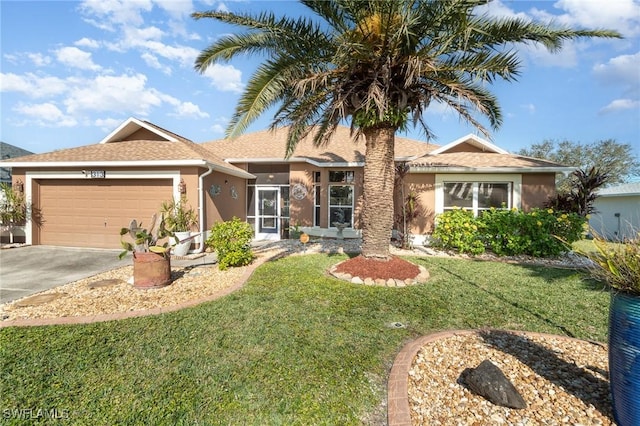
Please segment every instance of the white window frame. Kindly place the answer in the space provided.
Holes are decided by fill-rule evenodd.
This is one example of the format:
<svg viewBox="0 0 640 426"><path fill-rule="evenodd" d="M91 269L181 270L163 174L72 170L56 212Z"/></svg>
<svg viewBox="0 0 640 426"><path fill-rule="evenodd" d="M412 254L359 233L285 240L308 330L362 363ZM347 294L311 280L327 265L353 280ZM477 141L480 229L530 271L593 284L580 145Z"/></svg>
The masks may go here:
<svg viewBox="0 0 640 426"><path fill-rule="evenodd" d="M355 187L354 183L355 179L355 171L351 170L335 169L337 170L330 170L328 174L327 196L328 212L327 210L328 223L328 227L333 229L337 228L333 224L334 220L331 216L331 212L332 208L351 208L351 217L348 228L353 228L353 224L355 212ZM332 187L348 187L351 192L351 205L335 205L331 204L331 191ZM345 181L341 182L335 182L331 181L331 172L343 172L345 175Z"/></svg>
<svg viewBox="0 0 640 426"><path fill-rule="evenodd" d="M444 212L444 184L454 182L469 182L474 184L473 187L474 194L473 201L473 211L475 217L478 213L477 196L479 183L492 183L501 184L505 183L510 184L510 197L511 203L510 208L521 209L522 176L518 174L437 174L435 178L435 213L439 214Z"/></svg>

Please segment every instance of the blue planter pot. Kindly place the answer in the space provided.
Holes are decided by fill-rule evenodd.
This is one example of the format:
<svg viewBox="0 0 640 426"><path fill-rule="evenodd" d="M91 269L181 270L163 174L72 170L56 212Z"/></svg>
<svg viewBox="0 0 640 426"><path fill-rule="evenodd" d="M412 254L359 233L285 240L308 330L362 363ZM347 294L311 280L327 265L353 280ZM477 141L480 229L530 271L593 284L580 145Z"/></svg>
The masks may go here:
<svg viewBox="0 0 640 426"><path fill-rule="evenodd" d="M640 426L640 296L613 292L611 298L609 325L609 359L610 381L614 419L618 426Z"/></svg>

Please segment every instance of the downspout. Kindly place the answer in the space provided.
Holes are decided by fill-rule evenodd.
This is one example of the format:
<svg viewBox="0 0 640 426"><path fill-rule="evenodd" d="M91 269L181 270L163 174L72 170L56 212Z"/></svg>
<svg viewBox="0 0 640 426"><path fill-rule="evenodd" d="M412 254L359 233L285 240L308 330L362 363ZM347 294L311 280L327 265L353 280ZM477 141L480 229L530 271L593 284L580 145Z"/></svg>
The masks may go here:
<svg viewBox="0 0 640 426"><path fill-rule="evenodd" d="M203 253L205 246L205 231L205 212L204 205L205 199L204 178L212 173L214 170L213 166L209 165L208 167L208 171L199 176L199 227L200 243L198 248L193 252L196 254Z"/></svg>

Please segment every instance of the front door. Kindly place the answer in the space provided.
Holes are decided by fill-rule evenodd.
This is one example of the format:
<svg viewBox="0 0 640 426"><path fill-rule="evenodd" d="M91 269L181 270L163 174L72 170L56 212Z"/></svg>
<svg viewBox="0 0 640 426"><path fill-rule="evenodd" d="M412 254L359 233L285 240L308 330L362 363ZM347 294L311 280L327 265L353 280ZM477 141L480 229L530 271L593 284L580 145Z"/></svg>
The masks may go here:
<svg viewBox="0 0 640 426"><path fill-rule="evenodd" d="M257 240L280 240L279 199L279 187L257 187L257 192L256 215L256 225L255 234Z"/></svg>

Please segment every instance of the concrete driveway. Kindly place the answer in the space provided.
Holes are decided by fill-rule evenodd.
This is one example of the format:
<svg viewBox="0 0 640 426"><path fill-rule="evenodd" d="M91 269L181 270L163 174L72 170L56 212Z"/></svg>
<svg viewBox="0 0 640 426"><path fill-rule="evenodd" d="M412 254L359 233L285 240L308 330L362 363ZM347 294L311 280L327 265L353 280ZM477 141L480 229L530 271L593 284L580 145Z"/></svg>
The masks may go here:
<svg viewBox="0 0 640 426"><path fill-rule="evenodd" d="M5 303L17 299L119 267L130 265L132 261L130 255L121 260L118 259L119 250L90 249L82 248L65 248L49 246L26 246L0 250L0 303Z"/></svg>

